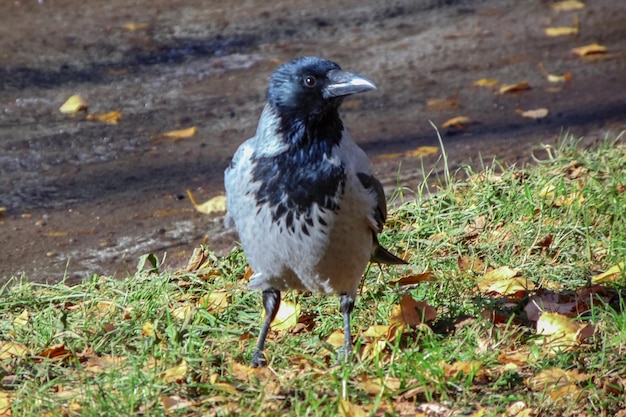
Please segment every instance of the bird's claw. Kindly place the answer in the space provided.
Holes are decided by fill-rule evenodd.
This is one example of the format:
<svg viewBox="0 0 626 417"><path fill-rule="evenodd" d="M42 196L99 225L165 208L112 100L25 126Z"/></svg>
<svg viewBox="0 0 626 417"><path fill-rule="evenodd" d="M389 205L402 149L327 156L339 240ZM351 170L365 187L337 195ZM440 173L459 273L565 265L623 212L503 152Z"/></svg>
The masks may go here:
<svg viewBox="0 0 626 417"><path fill-rule="evenodd" d="M351 360L352 356L352 351L351 347L341 346L341 347L337 349L336 354L337 352L337 365L339 365L343 363L347 363Z"/></svg>
<svg viewBox="0 0 626 417"><path fill-rule="evenodd" d="M250 366L254 368L261 367L266 367L268 362L267 358L264 352L260 350L256 349L253 354L251 361Z"/></svg>

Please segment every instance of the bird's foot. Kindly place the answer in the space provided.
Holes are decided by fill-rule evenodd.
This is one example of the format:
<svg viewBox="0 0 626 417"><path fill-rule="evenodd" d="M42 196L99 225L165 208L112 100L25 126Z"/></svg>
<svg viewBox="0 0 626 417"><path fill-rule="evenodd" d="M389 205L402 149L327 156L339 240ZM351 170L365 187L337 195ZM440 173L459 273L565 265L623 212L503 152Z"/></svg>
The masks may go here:
<svg viewBox="0 0 626 417"><path fill-rule="evenodd" d="M266 367L268 362L267 358L264 352L260 350L256 349L253 354L251 361L250 366L254 368L261 367Z"/></svg>
<svg viewBox="0 0 626 417"><path fill-rule="evenodd" d="M343 346L336 350L337 356L337 365L350 362L350 361L352 357L352 350L351 346L349 347Z"/></svg>

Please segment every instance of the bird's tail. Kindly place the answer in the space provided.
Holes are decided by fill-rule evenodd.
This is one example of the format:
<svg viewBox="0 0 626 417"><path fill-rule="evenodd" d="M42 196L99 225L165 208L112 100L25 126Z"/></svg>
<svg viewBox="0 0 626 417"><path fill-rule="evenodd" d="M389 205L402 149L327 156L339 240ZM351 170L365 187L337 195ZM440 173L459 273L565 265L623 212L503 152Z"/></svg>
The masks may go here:
<svg viewBox="0 0 626 417"><path fill-rule="evenodd" d="M394 265L405 264L409 263L404 260L398 257L390 252L378 243L375 248L375 249L370 259L370 262L380 263Z"/></svg>

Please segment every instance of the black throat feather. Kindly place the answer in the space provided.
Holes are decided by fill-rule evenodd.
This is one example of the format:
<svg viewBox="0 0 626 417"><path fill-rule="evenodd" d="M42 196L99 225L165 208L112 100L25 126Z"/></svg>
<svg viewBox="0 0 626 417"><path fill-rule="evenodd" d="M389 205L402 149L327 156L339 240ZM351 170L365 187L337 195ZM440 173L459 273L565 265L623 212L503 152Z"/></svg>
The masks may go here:
<svg viewBox="0 0 626 417"><path fill-rule="evenodd" d="M332 110L311 120L293 115L282 114L280 126L276 134L281 135L288 146L282 153L269 157L259 157L255 159L252 175L254 181L260 184L255 196L259 209L267 203L272 210L273 221L277 222L284 217L286 229L295 232L297 223L303 232L308 235L308 226L313 226L315 220L323 224L325 223L321 217L313 219L312 205L317 204L320 212L330 210L335 212L339 210L338 200L344 190L346 175L343 164L333 164L330 159L334 148L340 144L343 131L343 125L336 109Z"/></svg>

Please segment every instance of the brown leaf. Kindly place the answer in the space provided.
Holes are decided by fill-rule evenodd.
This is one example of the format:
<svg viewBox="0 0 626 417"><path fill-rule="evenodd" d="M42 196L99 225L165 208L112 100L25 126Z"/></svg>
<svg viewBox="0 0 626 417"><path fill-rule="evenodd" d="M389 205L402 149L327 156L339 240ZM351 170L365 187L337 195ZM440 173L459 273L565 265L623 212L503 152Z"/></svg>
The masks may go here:
<svg viewBox="0 0 626 417"><path fill-rule="evenodd" d="M424 302L419 302L415 300L408 294L403 294L401 302L393 307L392 314L390 321L392 325L406 326L415 327L433 320L437 317L437 312L435 308L430 306Z"/></svg>
<svg viewBox="0 0 626 417"><path fill-rule="evenodd" d="M97 121L109 124L117 125L122 116L121 112L117 111L111 111L106 113L95 113L87 115L86 120L91 121Z"/></svg>
<svg viewBox="0 0 626 417"><path fill-rule="evenodd" d="M527 379L524 383L534 391L547 393L550 398L556 402L571 401L576 401L582 393L577 383L584 381L589 378L586 374L580 374L576 369L568 371L558 368L544 369L536 375Z"/></svg>
<svg viewBox="0 0 626 417"><path fill-rule="evenodd" d="M169 415L171 411L175 411L187 408L193 405L193 401L186 399L176 395L169 396L167 395L162 395L158 398L165 411Z"/></svg>
<svg viewBox="0 0 626 417"><path fill-rule="evenodd" d="M452 127L456 127L454 128L460 129L464 128L464 124L466 124L470 122L472 120L468 117L464 116L459 116L450 119L444 122L442 125L443 128Z"/></svg>
<svg viewBox="0 0 626 417"><path fill-rule="evenodd" d="M580 57L587 56L593 54L604 54L607 52L607 48L605 46L595 43L571 49L572 52Z"/></svg>
<svg viewBox="0 0 626 417"><path fill-rule="evenodd" d="M499 93L502 94L518 92L531 89L531 88L527 81L525 81L515 84L504 84L500 86Z"/></svg>
<svg viewBox="0 0 626 417"><path fill-rule="evenodd" d="M426 105L426 109L432 111L439 111L454 110L459 107L459 101L457 97L447 99L441 99L437 98L433 99L428 99Z"/></svg>
<svg viewBox="0 0 626 417"><path fill-rule="evenodd" d="M65 343L61 342L61 343L51 346L43 350L34 356L55 360L63 360L71 356L72 356L72 352L65 346Z"/></svg>
<svg viewBox="0 0 626 417"><path fill-rule="evenodd" d="M417 284L421 282L432 281L436 281L436 280L430 271L428 271L418 274L413 274L391 281L391 284L397 284L400 286L404 286L413 285Z"/></svg>

